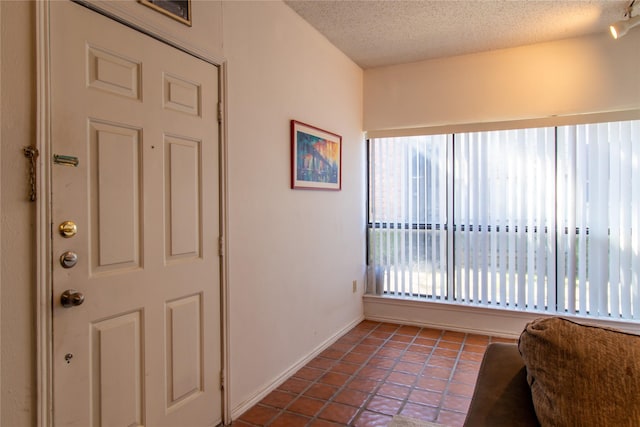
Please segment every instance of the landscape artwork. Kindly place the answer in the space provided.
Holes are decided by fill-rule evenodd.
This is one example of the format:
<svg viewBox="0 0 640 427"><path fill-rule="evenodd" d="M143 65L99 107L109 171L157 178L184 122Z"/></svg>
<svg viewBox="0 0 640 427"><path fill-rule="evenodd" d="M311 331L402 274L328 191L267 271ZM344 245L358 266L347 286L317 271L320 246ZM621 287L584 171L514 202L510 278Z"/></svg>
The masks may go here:
<svg viewBox="0 0 640 427"><path fill-rule="evenodd" d="M291 188L296 189L303 188L308 189L341 190L341 152L342 138L338 135L297 121L291 120L292 156L292 179Z"/></svg>

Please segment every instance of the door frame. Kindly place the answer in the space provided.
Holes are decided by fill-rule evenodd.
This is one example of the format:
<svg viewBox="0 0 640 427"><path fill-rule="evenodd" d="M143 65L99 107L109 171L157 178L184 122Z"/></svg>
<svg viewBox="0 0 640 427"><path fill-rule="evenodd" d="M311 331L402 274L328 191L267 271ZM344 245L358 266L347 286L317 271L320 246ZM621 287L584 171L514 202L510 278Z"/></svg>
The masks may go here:
<svg viewBox="0 0 640 427"><path fill-rule="evenodd" d="M51 123L51 93L50 0L36 2L36 58L37 112L36 147L39 151L37 175L38 198L36 202L36 239L35 243L36 271L36 330L37 352L36 357L37 427L49 427L53 425L53 361L52 344L53 340L52 283L52 238L53 228L51 210L51 174L52 160ZM145 27L130 17L124 18L118 15L118 10L108 10L87 1L69 0L88 8L93 11L142 33L218 68L219 108L219 162L220 256L221 358L222 420L225 425L231 422L229 404L230 388L227 380L230 366L229 324L228 253L228 212L227 105L227 66L225 60L211 55L160 29Z"/></svg>

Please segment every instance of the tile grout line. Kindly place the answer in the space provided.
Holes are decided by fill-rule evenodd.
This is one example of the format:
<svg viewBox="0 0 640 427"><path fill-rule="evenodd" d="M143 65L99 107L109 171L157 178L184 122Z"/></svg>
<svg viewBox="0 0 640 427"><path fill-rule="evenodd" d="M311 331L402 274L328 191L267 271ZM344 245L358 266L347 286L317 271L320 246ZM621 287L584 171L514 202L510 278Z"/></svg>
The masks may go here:
<svg viewBox="0 0 640 427"><path fill-rule="evenodd" d="M376 381L377 383L373 390L370 392L368 397L358 409L352 420L353 421L357 420L367 408L368 405L374 397L381 386L386 380L394 371L395 366L397 365L399 360L406 352L410 344L407 344L407 347L401 351L400 355L394 358L394 363L387 369L388 371L384 377L384 378L379 381ZM390 339L398 332L402 325L399 325L390 335L384 342L380 344L375 352L371 356L369 360L375 356L381 349L386 344L390 341L394 341ZM411 342L415 342L415 336L411 341ZM376 411L370 411L372 412L381 413Z"/></svg>
<svg viewBox="0 0 640 427"><path fill-rule="evenodd" d="M407 343L406 347L398 356L394 358L394 362L382 380L378 381L377 385L355 415L353 420L356 420L363 412L367 410L367 406L373 398L377 395L376 393L381 387L381 385L385 383L389 376L395 372L395 368L402 358L407 352L410 346L415 343L416 339L424 328L419 328L418 330L411 340ZM406 397L402 400L397 412L399 413L406 404L410 395L414 388L415 384L418 380L419 375L416 375L416 379L414 380L413 385L409 386L409 391ZM389 338L382 344L378 347L378 351L376 353L389 341L394 341L390 339L397 333L400 328L400 325ZM423 372L425 366L430 359L436 347L434 346L427 357L420 372ZM441 331L440 335L436 341L436 346L444 332ZM383 413L377 411L371 410L373 412L384 415L390 415ZM389 399L393 399L390 396Z"/></svg>
<svg viewBox="0 0 640 427"><path fill-rule="evenodd" d="M460 348L455 359L454 365L452 367L451 372L448 379L444 389L438 406L436 412L436 417L434 421L438 419L440 415L445 398L447 394L452 381L459 362L462 355L464 351L464 346L465 346L468 334L465 333L464 337L460 344Z"/></svg>
<svg viewBox="0 0 640 427"><path fill-rule="evenodd" d="M469 335L465 333L463 337L447 379L442 378L446 383L441 391L424 389L428 392L441 392L438 407L411 401L410 396L416 390L422 390L422 387L418 388L418 384L438 349L451 350L451 348L439 347L445 342L457 342L443 339L447 331L440 329L437 338L429 336L420 337L424 330L439 330L430 328L419 327L413 336L399 333L401 327L410 325L398 325L381 322L372 322L374 327L356 327L339 338L330 346L313 359L320 358L332 362L326 367L321 368L309 365L310 361L299 369L309 368L321 372L312 380L292 375L287 380L294 378L301 381L309 381L307 385L298 392L276 388L271 392L278 391L292 396L292 400L280 408L259 402L255 405L278 410L264 424L257 424L241 420L248 425L269 427L285 414L307 418L307 426L319 421L333 423L337 426L342 425L352 425L367 411L384 416L394 416L388 412L383 412L366 408L376 396L401 402L394 414L399 414L410 403L435 409L434 423L439 417L456 371L460 364ZM420 364L411 360L402 360L412 346L416 344L418 338L435 340L420 369L416 372L395 370L399 363ZM394 361L389 367L370 366L376 369L386 370L384 376L371 380L376 384L369 390L353 389L348 386L357 378L368 379L357 375L368 366L374 357ZM343 405L356 410L346 424L320 417L321 413L327 409L331 403ZM291 406L302 397L323 403L313 416L290 410ZM348 403L337 402L335 399L346 390L350 390L367 395L358 407ZM377 395L384 384L408 388L407 394L401 399L394 396ZM304 395L313 387L319 383L336 389L333 393L325 398ZM415 376L411 384L388 382L389 377L395 372ZM366 352L353 352L356 347L364 344L369 337L381 341L370 346L377 346L370 354ZM341 385L322 382L321 378L330 373L348 376ZM387 356L379 354L387 345L395 341L405 345L401 351L398 347L386 347L400 351L396 356ZM340 349L341 355L335 359L323 356L323 352L332 348L336 344L340 344L348 350ZM358 366L353 372L331 371L340 363ZM343 360L350 354L361 354L368 357L360 362ZM409 341L392 340L393 336L412 336ZM376 331L388 333L387 338L372 337ZM392 330L384 331L379 330L384 325L396 326ZM352 334L352 342L339 342ZM488 343L492 342L492 337L488 335ZM448 412L461 413L454 409ZM452 359L446 356L441 356L447 359ZM444 367L433 365L438 368Z"/></svg>
<svg viewBox="0 0 640 427"><path fill-rule="evenodd" d="M444 334L444 330L441 330L439 335L434 344L428 356L424 362L423 361L422 367L416 377L413 383L409 388L409 391L407 395L403 400L399 409L397 410L399 414L406 406L410 402L409 398L412 392L415 391L417 383L425 371L427 367L429 362L433 356L435 351L438 347L441 341ZM416 335L417 338L421 331L426 328L421 328ZM432 406L430 405L423 405L426 406Z"/></svg>
<svg viewBox="0 0 640 427"><path fill-rule="evenodd" d="M383 342L378 345L375 351L373 351L365 361L361 363L360 368L355 371L352 375L354 378L344 383L340 389L335 393L337 393L349 387L346 386L354 380L357 375L357 373L363 370L376 355L384 345L388 343L401 327L401 325L397 325L394 331L390 333L389 337L383 340ZM380 384L385 380L375 381L378 384L369 392L365 392L369 395L357 409L357 411L349 421L351 423L355 422L366 409L367 405L376 393L376 391L380 388ZM385 323L379 323L368 335L369 335ZM397 362L388 370L392 371ZM391 373L387 373L384 378L386 379ZM365 393L361 390L356 390L359 391Z"/></svg>
<svg viewBox="0 0 640 427"><path fill-rule="evenodd" d="M309 425L318 419L318 415L332 402L334 397L336 396L342 391L348 387L345 386L353 380L348 380L340 386L333 394L327 398L324 404L308 422L307 426ZM382 323L378 323L376 327L370 330L367 334L360 338L357 342L352 345L351 349L346 352L338 359L336 359L336 362L342 361L345 356L350 353L368 337L370 336L372 332L376 330ZM353 377L365 367L373 356L372 353L365 361L360 363L360 367L349 376ZM329 372L330 368L325 371L325 374ZM322 376L321 376L315 381L319 381ZM336 342L340 340L338 339Z"/></svg>
<svg viewBox="0 0 640 427"><path fill-rule="evenodd" d="M334 398L343 391L348 388L347 385L353 381L359 372L364 369L375 355L382 345L383 345L393 336L393 332L383 343L379 345L376 351L369 355L365 361L359 363L359 368L351 374L349 379L342 384L334 393L334 394L327 398L325 403L308 422L307 425L309 425L318 419L318 415L332 402L334 402ZM345 356L350 353L377 329L384 323L379 323L376 327L371 329L368 333L352 345L351 349L341 356L336 362L342 361ZM353 417L348 421L351 422L355 421L360 414L361 410L368 400L368 398L357 410ZM396 327L396 332L400 327L400 326ZM320 377L315 381L319 381ZM329 421L324 419L320 418L322 420ZM340 403L339 401L334 403ZM351 406L350 404L345 406Z"/></svg>
<svg viewBox="0 0 640 427"><path fill-rule="evenodd" d="M305 415L296 412L288 411L291 405L301 397L306 397L304 394L314 385L319 383L322 376L330 371L331 368L325 368L322 375L318 376L315 380L311 381L309 385L296 394L296 397L283 408L278 411L278 413L268 420L264 425L264 427L270 426L281 414L286 413L298 415ZM320 413L327 407L329 403L333 402L333 398L347 387L345 386L352 380L348 380L335 391L332 395L325 399L317 399L313 397L309 397L310 399L323 400L324 404L320 408L309 420L306 425L308 425L317 420ZM370 336L372 332L376 330L383 323L378 323L378 325L370 330L351 345L351 348L344 353L339 359L333 359L336 363L342 360L346 354L350 354L357 345L361 344L363 340ZM375 353L372 353L365 361L360 363L360 367L349 376L353 377L366 366ZM345 336L354 330L348 332L326 349L324 351L328 349ZM317 357L323 357L321 352ZM325 421L334 422L324 419L320 419ZM289 378L294 378L295 372L294 374ZM302 367L308 367L308 364ZM334 384L326 384L330 386ZM333 360L328 358L324 359Z"/></svg>

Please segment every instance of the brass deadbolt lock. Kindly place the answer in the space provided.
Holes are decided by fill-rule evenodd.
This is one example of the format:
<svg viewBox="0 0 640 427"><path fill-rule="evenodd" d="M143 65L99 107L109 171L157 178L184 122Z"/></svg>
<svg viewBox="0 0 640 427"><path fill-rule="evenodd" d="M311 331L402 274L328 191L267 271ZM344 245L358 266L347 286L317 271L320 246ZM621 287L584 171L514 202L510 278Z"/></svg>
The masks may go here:
<svg viewBox="0 0 640 427"><path fill-rule="evenodd" d="M77 225L72 221L65 221L59 225L59 231L62 236L66 238L69 238L75 236L77 232Z"/></svg>

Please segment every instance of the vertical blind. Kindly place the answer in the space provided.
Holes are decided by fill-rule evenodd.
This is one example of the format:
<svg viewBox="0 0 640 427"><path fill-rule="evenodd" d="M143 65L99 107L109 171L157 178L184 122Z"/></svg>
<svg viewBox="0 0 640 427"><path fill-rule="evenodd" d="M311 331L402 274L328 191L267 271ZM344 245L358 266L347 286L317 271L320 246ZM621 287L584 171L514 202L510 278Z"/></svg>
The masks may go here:
<svg viewBox="0 0 640 427"><path fill-rule="evenodd" d="M447 160L452 136L440 135L405 138L374 139L369 141L369 263L373 268L376 293L391 293L397 295L443 297L448 295L447 244L447 187L448 167Z"/></svg>
<svg viewBox="0 0 640 427"><path fill-rule="evenodd" d="M554 292L547 286L555 281L555 217L554 213L555 179L554 128L462 134L455 136L454 167L454 235L456 296L458 300L495 305L544 309L548 303L553 303Z"/></svg>
<svg viewBox="0 0 640 427"><path fill-rule="evenodd" d="M369 139L369 241L370 293L422 299L440 299L461 304L486 305L524 310L636 319L640 316L639 278L640 271L640 120L585 125L430 136Z"/></svg>
<svg viewBox="0 0 640 427"><path fill-rule="evenodd" d="M558 129L558 143L559 159L557 215L563 232L558 240L559 255L557 265L559 283L557 294L558 311L595 316L610 316L625 319L640 319L640 297L639 293L640 263L640 121L631 121L562 127Z"/></svg>

